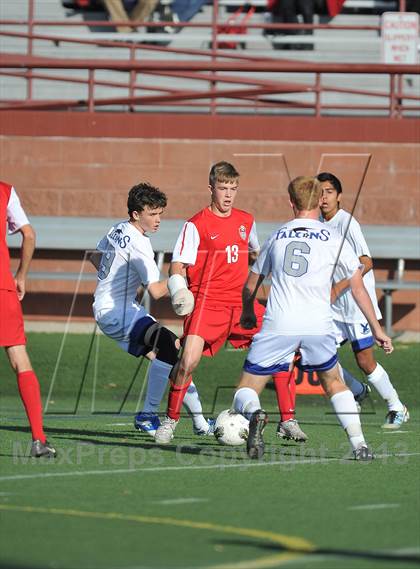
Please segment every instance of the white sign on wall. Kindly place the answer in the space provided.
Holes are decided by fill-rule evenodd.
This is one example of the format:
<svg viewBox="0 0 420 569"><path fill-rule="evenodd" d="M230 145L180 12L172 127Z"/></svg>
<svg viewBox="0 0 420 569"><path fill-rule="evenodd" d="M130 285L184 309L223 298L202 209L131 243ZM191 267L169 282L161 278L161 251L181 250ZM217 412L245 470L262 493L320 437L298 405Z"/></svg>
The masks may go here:
<svg viewBox="0 0 420 569"><path fill-rule="evenodd" d="M387 12L382 15L381 35L382 37L382 59L383 63L392 64L416 64L418 60L419 28L419 15L414 12Z"/></svg>

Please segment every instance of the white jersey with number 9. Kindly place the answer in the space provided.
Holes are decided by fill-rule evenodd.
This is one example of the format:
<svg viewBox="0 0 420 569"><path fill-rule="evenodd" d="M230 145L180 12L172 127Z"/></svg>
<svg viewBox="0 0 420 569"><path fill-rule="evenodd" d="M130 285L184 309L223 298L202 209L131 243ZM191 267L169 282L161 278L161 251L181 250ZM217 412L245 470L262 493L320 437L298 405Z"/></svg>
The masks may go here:
<svg viewBox="0 0 420 569"><path fill-rule="evenodd" d="M97 286L95 292L94 313L110 309L117 310L123 315L126 309L135 299L138 287L142 285L146 287L151 283L159 280L160 273L154 259L154 253L149 239L126 220L112 227L107 234L98 244L97 249L103 253L98 270Z"/></svg>

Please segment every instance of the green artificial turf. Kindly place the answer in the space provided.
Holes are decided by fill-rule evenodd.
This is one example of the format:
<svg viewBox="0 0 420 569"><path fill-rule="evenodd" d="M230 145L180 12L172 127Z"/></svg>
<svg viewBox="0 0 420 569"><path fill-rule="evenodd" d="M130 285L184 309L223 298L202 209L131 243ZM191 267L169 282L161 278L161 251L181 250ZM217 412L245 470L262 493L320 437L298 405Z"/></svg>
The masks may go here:
<svg viewBox="0 0 420 569"><path fill-rule="evenodd" d="M219 567L245 569L271 567L380 568L413 567L419 563L420 545L419 501L419 345L396 344L396 351L387 358L377 351L378 360L386 367L404 403L410 408L411 420L398 431L386 432L380 428L387 409L376 393L364 404L362 418L366 437L378 456L369 465L349 460L349 446L324 396L297 396L297 416L310 441L303 445L280 441L274 436L278 418L274 391L268 388L261 399L271 418L266 431L266 453L262 462L249 461L243 447L221 447L213 438L193 436L190 418L182 418L172 445L158 448L151 438L132 429L132 418L140 402L147 364L128 356L103 336L91 344L90 335L69 335L64 340L61 334L28 334L28 349L42 386L44 401L51 391L45 420L46 430L60 453L55 461L28 459L30 436L13 375L2 352L0 359L0 435L0 566L34 568L122 568ZM203 359L194 377L208 417L229 407L245 354L224 349L215 359ZM341 362L357 375L351 351L342 347Z"/></svg>

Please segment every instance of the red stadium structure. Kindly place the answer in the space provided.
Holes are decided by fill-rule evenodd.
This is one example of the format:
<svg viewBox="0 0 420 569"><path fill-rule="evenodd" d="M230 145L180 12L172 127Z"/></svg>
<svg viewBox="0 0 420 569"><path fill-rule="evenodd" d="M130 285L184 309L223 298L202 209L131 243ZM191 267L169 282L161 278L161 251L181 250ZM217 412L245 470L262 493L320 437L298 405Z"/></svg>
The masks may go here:
<svg viewBox="0 0 420 569"><path fill-rule="evenodd" d="M91 33L95 26L111 30L123 22L59 20L36 17L36 0L28 0L28 13L19 18L1 19L0 37L9 45L19 45L20 49L3 49L0 59L0 73L4 87L0 97L1 177L15 185L40 234L54 218L73 223L72 232L81 235L92 220L124 217L124 197L129 187L140 179L149 179L165 190L169 198L168 219L182 220L202 205L205 173L210 163L220 158L232 160L241 172L241 205L254 213L259 224L273 224L289 216L282 192L290 176L331 169L344 181L350 208L364 167L363 156L373 155L356 210L357 218L377 235L375 267L391 323L395 330L419 330L419 285L420 253L418 249L418 151L420 98L417 89L419 65L392 65L379 62L321 60L314 55L331 34L371 34L373 43L381 29L378 24L354 23L272 24L256 21L253 16L239 22L220 14L225 0L214 1L210 21L173 22L170 26L184 31L167 36L159 32L163 22L148 22L147 44L143 34ZM25 310L28 317L65 318L72 304L75 283L84 249L96 246L93 235L74 246L58 246L51 235L40 241L31 281L32 295L27 295ZM280 51L252 48L263 44L262 29L282 30L279 42L315 43L316 50L298 58ZM89 315L93 281L80 282L74 315L85 318ZM340 1L327 1L331 16L347 7ZM314 30L314 35L287 36L288 30L294 28ZM192 39L187 47L174 41L186 31ZM75 48L79 56L69 57L65 49ZM145 23L128 22L133 29ZM227 41L232 49L220 49ZM400 1L399 8L404 11L406 2ZM239 3L231 2L235 11Z"/></svg>

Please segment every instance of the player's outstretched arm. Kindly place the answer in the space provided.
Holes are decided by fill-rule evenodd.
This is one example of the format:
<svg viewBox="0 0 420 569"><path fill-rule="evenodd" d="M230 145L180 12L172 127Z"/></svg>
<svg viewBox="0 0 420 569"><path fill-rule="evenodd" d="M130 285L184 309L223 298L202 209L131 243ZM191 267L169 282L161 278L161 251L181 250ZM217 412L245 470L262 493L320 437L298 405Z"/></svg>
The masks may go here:
<svg viewBox="0 0 420 569"><path fill-rule="evenodd" d="M185 316L191 313L194 308L194 297L192 293L188 288L186 278L185 279L186 268L184 264L180 262L172 262L170 268L170 277L168 280L168 288L171 298L172 307L177 315L181 316Z"/></svg>
<svg viewBox="0 0 420 569"><path fill-rule="evenodd" d="M147 289L149 293L154 300L157 300L164 296L168 294L168 279L164 279L166 280L150 283L147 288Z"/></svg>
<svg viewBox="0 0 420 569"><path fill-rule="evenodd" d="M248 278L242 290L242 311L240 319L241 326L246 329L251 329L255 328L257 324L257 320L254 309L254 302L259 288L264 279L264 275L258 274L250 271Z"/></svg>
<svg viewBox="0 0 420 569"><path fill-rule="evenodd" d="M366 318L371 328L374 337L378 345L388 354L392 353L393 349L392 340L383 331L380 324L377 319L375 313L371 300L363 282L361 271L356 271L350 280L351 291L356 302Z"/></svg>
<svg viewBox="0 0 420 569"><path fill-rule="evenodd" d="M26 278L35 248L36 233L30 224L26 224L18 229L22 236L21 251L20 262L15 275L15 282L19 301L24 298L26 290Z"/></svg>

